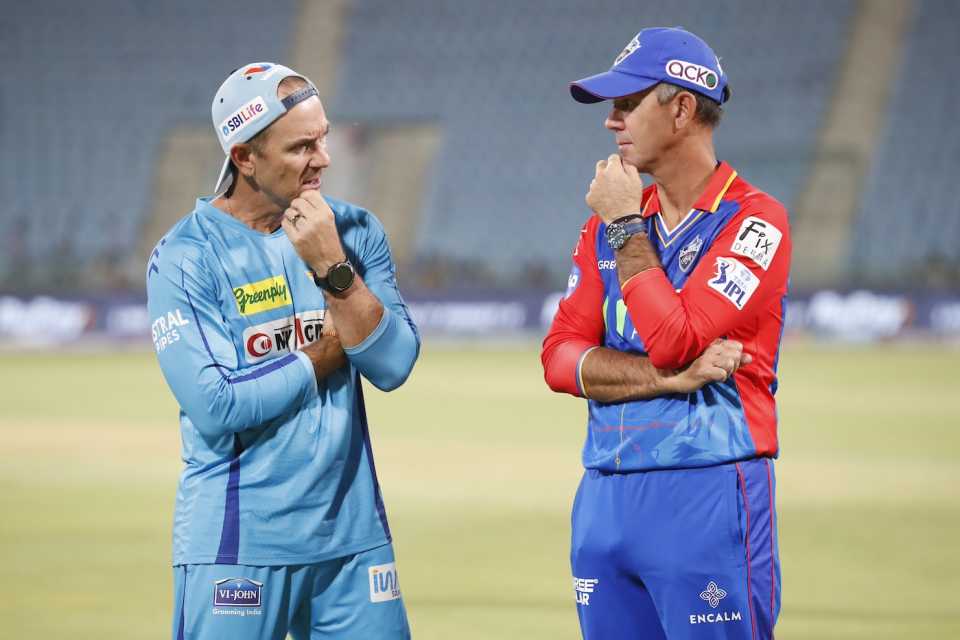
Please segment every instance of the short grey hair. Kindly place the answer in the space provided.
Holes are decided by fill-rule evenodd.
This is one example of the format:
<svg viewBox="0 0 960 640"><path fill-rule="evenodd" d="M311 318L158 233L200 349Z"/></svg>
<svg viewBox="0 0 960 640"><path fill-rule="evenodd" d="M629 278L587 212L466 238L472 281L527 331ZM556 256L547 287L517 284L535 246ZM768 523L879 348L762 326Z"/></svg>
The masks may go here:
<svg viewBox="0 0 960 640"><path fill-rule="evenodd" d="M655 87L658 103L662 105L666 104L682 91L690 91L696 98L695 120L713 129L718 126L723 113L722 106L716 101L704 95L670 83L661 82Z"/></svg>

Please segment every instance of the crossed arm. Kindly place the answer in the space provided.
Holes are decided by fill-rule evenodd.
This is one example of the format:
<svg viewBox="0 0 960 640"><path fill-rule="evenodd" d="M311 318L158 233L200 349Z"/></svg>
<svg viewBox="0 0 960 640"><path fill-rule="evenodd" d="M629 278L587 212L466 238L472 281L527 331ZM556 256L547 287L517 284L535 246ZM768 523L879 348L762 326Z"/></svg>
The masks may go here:
<svg viewBox="0 0 960 640"><path fill-rule="evenodd" d="M601 220L595 216L585 226L573 255L574 269L570 290L560 304L552 325L544 341L541 357L548 386L553 390L605 402L620 402L650 398L673 393L690 393L711 382L723 381L741 366L751 362L750 356L743 353L742 345L736 341L717 340L707 346L700 355L679 370L657 369L646 355L618 351L601 346L605 329L601 311L604 294L603 285L596 267L596 253L593 245Z"/></svg>
<svg viewBox="0 0 960 640"><path fill-rule="evenodd" d="M663 370L653 367L648 357L619 351L603 347L594 348L584 355L580 365L581 386L585 397L604 402L620 402L651 398L666 394L694 392L708 383L724 381L741 366L749 364L751 357L743 352L742 344L729 340L717 340L686 368L678 371Z"/></svg>

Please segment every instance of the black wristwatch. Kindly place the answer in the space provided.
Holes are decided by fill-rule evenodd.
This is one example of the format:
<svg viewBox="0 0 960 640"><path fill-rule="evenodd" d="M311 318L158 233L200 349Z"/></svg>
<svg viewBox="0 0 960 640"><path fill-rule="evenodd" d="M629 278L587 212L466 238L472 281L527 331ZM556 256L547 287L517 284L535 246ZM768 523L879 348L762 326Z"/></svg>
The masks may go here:
<svg viewBox="0 0 960 640"><path fill-rule="evenodd" d="M355 279L356 273L354 268L348 259L330 266L327 271L326 277L320 277L314 271L313 276L315 284L320 288L324 290L335 294L342 293L349 289L352 285Z"/></svg>
<svg viewBox="0 0 960 640"><path fill-rule="evenodd" d="M631 214L615 219L607 225L605 234L608 245L616 251L622 248L630 237L639 233L646 233L647 229L647 225L642 216L638 214Z"/></svg>

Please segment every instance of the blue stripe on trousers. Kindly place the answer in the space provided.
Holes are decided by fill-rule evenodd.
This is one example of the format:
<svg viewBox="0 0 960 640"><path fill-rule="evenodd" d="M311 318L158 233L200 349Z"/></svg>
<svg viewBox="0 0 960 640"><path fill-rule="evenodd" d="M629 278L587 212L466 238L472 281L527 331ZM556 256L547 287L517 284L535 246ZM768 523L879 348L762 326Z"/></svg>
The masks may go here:
<svg viewBox="0 0 960 640"><path fill-rule="evenodd" d="M759 639L772 638L780 606L780 571L776 539L775 505L775 489L772 462L765 457L736 464L746 519L746 545L750 599L749 606L753 629L753 637Z"/></svg>

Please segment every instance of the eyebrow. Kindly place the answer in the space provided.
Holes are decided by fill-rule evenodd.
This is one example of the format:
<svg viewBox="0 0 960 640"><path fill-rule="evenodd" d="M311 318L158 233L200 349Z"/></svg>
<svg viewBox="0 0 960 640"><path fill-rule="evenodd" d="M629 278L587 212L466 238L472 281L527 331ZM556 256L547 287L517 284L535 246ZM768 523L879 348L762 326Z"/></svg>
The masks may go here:
<svg viewBox="0 0 960 640"><path fill-rule="evenodd" d="M297 139L291 142L287 147L292 149L302 144L315 140L315 139L323 137L329 133L331 128L329 121L325 127L321 130L317 136L304 136Z"/></svg>

